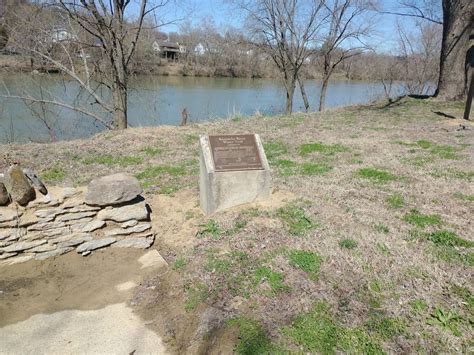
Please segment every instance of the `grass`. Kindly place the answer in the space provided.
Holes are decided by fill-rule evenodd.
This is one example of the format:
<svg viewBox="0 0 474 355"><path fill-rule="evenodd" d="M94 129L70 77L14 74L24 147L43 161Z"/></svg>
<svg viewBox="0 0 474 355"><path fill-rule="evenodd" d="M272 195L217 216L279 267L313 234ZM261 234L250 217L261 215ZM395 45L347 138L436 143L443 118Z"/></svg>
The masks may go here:
<svg viewBox="0 0 474 355"><path fill-rule="evenodd" d="M238 341L234 350L236 354L246 355L267 354L274 354L277 350L275 346L262 327L257 321L246 318L237 318L228 322L228 326L237 325L239 329Z"/></svg>
<svg viewBox="0 0 474 355"><path fill-rule="evenodd" d="M264 282L267 282L270 287L271 291L270 290L271 295L276 295L282 292L288 292L292 289L287 285L283 283L285 278L284 274L272 270L266 266L261 266L256 269L253 275L252 284L254 289L255 288L260 285Z"/></svg>
<svg viewBox="0 0 474 355"><path fill-rule="evenodd" d="M354 249L356 248L358 244L355 240L351 239L343 239L338 242L339 246L344 249Z"/></svg>
<svg viewBox="0 0 474 355"><path fill-rule="evenodd" d="M332 168L328 166L319 164L310 163L306 163L301 165L300 170L302 175L310 176L317 175L321 175L326 173L330 171Z"/></svg>
<svg viewBox="0 0 474 355"><path fill-rule="evenodd" d="M175 270L179 270L185 268L188 263L187 259L183 258L178 258L173 264L172 269Z"/></svg>
<svg viewBox="0 0 474 355"><path fill-rule="evenodd" d="M86 165L98 164L102 165L111 166L118 165L116 166L124 167L142 164L144 162L143 157L137 156L120 156L104 155L96 156L84 159L82 162Z"/></svg>
<svg viewBox="0 0 474 355"><path fill-rule="evenodd" d="M437 307L431 315L431 316L427 321L428 324L438 326L446 330L450 330L455 336L461 336L461 333L459 329L459 324L462 318L453 310L445 310L441 307Z"/></svg>
<svg viewBox="0 0 474 355"><path fill-rule="evenodd" d="M459 247L470 248L474 247L474 242L465 240L457 236L454 232L442 230L443 231L437 231L432 233L427 236L427 239L432 242L437 246L454 247Z"/></svg>
<svg viewBox="0 0 474 355"><path fill-rule="evenodd" d="M424 314L428 309L428 305L424 300L420 299L416 299L409 302L410 307L413 314L416 315Z"/></svg>
<svg viewBox="0 0 474 355"><path fill-rule="evenodd" d="M278 157L280 156L288 153L288 147L284 142L278 141L269 141L271 142L264 143L264 147L265 153L267 157L269 160L273 160Z"/></svg>
<svg viewBox="0 0 474 355"><path fill-rule="evenodd" d="M168 175L176 177L186 175L186 168L181 165L176 166L154 166L146 168L145 170L137 174L136 175L137 179L142 180L149 179L153 179L159 177L163 175Z"/></svg>
<svg viewBox="0 0 474 355"><path fill-rule="evenodd" d="M298 164L295 162L290 160L284 159L282 160L276 160L273 164L276 168L279 175L284 176L290 176L294 175L298 173Z"/></svg>
<svg viewBox="0 0 474 355"><path fill-rule="evenodd" d="M300 175L307 176L322 175L330 171L333 168L324 164L307 163L299 164L293 161L284 159L285 160L275 160L272 164L276 169L279 175L283 176L287 176Z"/></svg>
<svg viewBox="0 0 474 355"><path fill-rule="evenodd" d="M288 231L291 235L298 236L303 236L309 232L309 231L318 227L319 226L308 217L306 215L305 211L300 207L290 205L281 208L277 210L276 215L284 222L287 227Z"/></svg>
<svg viewBox="0 0 474 355"><path fill-rule="evenodd" d="M392 209L400 209L404 207L405 205L405 201L403 196L398 194L396 194L388 197L387 196L386 202L388 207Z"/></svg>
<svg viewBox="0 0 474 355"><path fill-rule="evenodd" d="M300 145L298 151L300 156L304 157L310 154L315 153L319 153L330 156L330 155L334 155L338 153L345 152L349 150L348 148L339 144L328 145L321 143L312 143Z"/></svg>
<svg viewBox="0 0 474 355"><path fill-rule="evenodd" d="M374 227L375 230L382 233L387 234L390 232L390 229L386 226L382 224L378 223L380 224L376 224Z"/></svg>
<svg viewBox="0 0 474 355"><path fill-rule="evenodd" d="M142 152L144 152L146 156L150 157L154 157L158 156L162 154L163 150L159 148L150 147L146 147L142 149Z"/></svg>
<svg viewBox="0 0 474 355"><path fill-rule="evenodd" d="M292 250L288 256L290 265L305 272L309 275L310 279L316 280L318 277L322 260L321 256L315 253L301 250Z"/></svg>
<svg viewBox="0 0 474 355"><path fill-rule="evenodd" d="M425 228L429 226L440 226L442 223L441 217L438 215L426 215L421 213L416 209L412 209L409 213L404 216L403 219L406 222L415 226L419 228Z"/></svg>
<svg viewBox="0 0 474 355"><path fill-rule="evenodd" d="M398 180L399 178L391 173L386 171L373 168L362 168L358 170L357 169L356 175L360 177L361 178L367 179L376 183L382 184L389 183L387 182Z"/></svg>
<svg viewBox="0 0 474 355"><path fill-rule="evenodd" d="M474 313L474 297L473 295L467 288L455 285L454 284L452 288L451 289L454 294L461 298L465 306L469 312Z"/></svg>
<svg viewBox="0 0 474 355"><path fill-rule="evenodd" d="M211 236L214 239L219 239L222 233L222 232L216 220L210 219L207 223L198 225L200 228L196 235L196 237L201 238L203 238L207 236Z"/></svg>
<svg viewBox="0 0 474 355"><path fill-rule="evenodd" d="M185 303L185 310L188 311L192 311L196 309L199 305L202 302L206 300L209 296L209 290L206 284L202 283L198 283L193 287L188 288L187 291L187 299Z"/></svg>
<svg viewBox="0 0 474 355"><path fill-rule="evenodd" d="M41 175L42 180L46 182L58 182L62 181L66 178L67 174L65 170L63 168L59 167L54 167L54 168L44 171Z"/></svg>
<svg viewBox="0 0 474 355"><path fill-rule="evenodd" d="M474 195L469 195L458 192L454 194L455 197L464 201L473 202L474 202Z"/></svg>

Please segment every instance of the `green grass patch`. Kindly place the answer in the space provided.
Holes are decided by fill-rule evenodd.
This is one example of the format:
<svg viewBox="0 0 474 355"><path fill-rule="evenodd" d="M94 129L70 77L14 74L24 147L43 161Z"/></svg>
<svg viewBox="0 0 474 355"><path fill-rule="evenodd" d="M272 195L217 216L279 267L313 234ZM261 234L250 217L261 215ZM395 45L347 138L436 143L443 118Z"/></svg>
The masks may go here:
<svg viewBox="0 0 474 355"><path fill-rule="evenodd" d="M261 266L256 269L253 275L252 282L253 288L258 287L262 282L267 282L271 289L271 294L276 295L282 292L288 292L292 289L283 282L285 277L283 273L276 272L265 266Z"/></svg>
<svg viewBox="0 0 474 355"><path fill-rule="evenodd" d="M306 176L321 175L326 173L330 171L332 168L328 166L319 164L310 163L306 163L301 165L300 170L301 174Z"/></svg>
<svg viewBox="0 0 474 355"><path fill-rule="evenodd" d="M172 269L175 270L179 270L185 268L188 263L187 259L183 258L177 258L173 264Z"/></svg>
<svg viewBox="0 0 474 355"><path fill-rule="evenodd" d="M276 215L281 220L286 224L289 234L296 236L303 236L309 231L318 227L318 225L305 215L305 211L301 207L290 205L281 208L277 210Z"/></svg>
<svg viewBox="0 0 474 355"><path fill-rule="evenodd" d="M275 354L278 350L266 333L262 327L257 321L246 318L239 318L228 321L229 326L237 325L239 329L238 341L235 347L234 352L237 354L246 355L269 354Z"/></svg>
<svg viewBox="0 0 474 355"><path fill-rule="evenodd" d="M370 332L377 334L377 336L384 340L388 340L392 338L405 332L406 326L404 322L400 319L396 318L391 318L380 312L373 312L369 320L365 326L368 330Z"/></svg>
<svg viewBox="0 0 474 355"><path fill-rule="evenodd" d="M159 148L149 147L145 147L142 151L146 156L151 157L155 157L160 155L161 153L162 155L163 150Z"/></svg>
<svg viewBox="0 0 474 355"><path fill-rule="evenodd" d="M387 234L390 232L389 228L386 226L382 224L376 224L374 227L375 230L382 233Z"/></svg>
<svg viewBox="0 0 474 355"><path fill-rule="evenodd" d="M187 134L184 138L184 144L190 146L188 145L193 145L198 143L199 139L199 135L197 134Z"/></svg>
<svg viewBox="0 0 474 355"><path fill-rule="evenodd" d="M459 247L470 248L474 247L474 242L463 239L457 236L454 232L443 230L428 234L427 239L432 242L437 246L455 247Z"/></svg>
<svg viewBox="0 0 474 355"><path fill-rule="evenodd" d="M141 180L148 179L153 179L165 175L169 175L175 177L186 175L186 168L181 165L179 166L154 166L146 168L145 170L137 174L136 175L137 179Z"/></svg>
<svg viewBox="0 0 474 355"><path fill-rule="evenodd" d="M206 284L202 283L199 283L194 286L187 289L187 299L185 303L185 310L187 311L191 311L196 309L200 303L206 300L209 296L209 290Z"/></svg>
<svg viewBox="0 0 474 355"><path fill-rule="evenodd" d="M454 194L455 197L461 200L470 202L474 202L474 195L469 195L458 192Z"/></svg>
<svg viewBox="0 0 474 355"><path fill-rule="evenodd" d="M408 223L420 228L425 228L429 226L440 226L442 223L441 217L438 215L426 215L421 213L417 210L413 208L410 212L403 217L403 220Z"/></svg>
<svg viewBox="0 0 474 355"><path fill-rule="evenodd" d="M279 175L284 176L290 176L294 175L298 173L298 165L295 161L287 160L283 159L285 160L276 160L272 165L276 168Z"/></svg>
<svg viewBox="0 0 474 355"><path fill-rule="evenodd" d="M430 175L436 178L444 178L449 179L453 178L470 182L474 181L474 171L465 171L450 169L445 169L441 170L434 170L433 172L429 173Z"/></svg>
<svg viewBox="0 0 474 355"><path fill-rule="evenodd" d="M143 163L143 158L139 156L122 156L102 155L92 157L82 160L83 164L88 165L97 164L109 166L116 166L125 167L134 165L138 165Z"/></svg>
<svg viewBox="0 0 474 355"><path fill-rule="evenodd" d="M416 145L423 149L428 149L432 147L433 147L433 143L429 142L431 141L423 140L418 140L416 143Z"/></svg>
<svg viewBox="0 0 474 355"><path fill-rule="evenodd" d="M207 223L198 225L200 228L196 235L196 237L201 238L203 238L207 236L211 236L214 239L219 239L222 233L222 232L217 221L210 219Z"/></svg>
<svg viewBox="0 0 474 355"><path fill-rule="evenodd" d="M459 325L461 322L461 317L453 310L445 310L439 307L437 307L431 315L431 317L426 322L431 325L435 325L447 330L451 331L455 336L461 336L461 333L459 329Z"/></svg>
<svg viewBox="0 0 474 355"><path fill-rule="evenodd" d="M356 248L358 244L355 240L351 239L343 239L338 242L339 246L344 249L354 249Z"/></svg>
<svg viewBox="0 0 474 355"><path fill-rule="evenodd" d="M208 256L207 263L205 266L205 270L211 272L220 274L224 274L228 272L231 268L232 264L230 260L227 259L213 253L209 253Z"/></svg>
<svg viewBox="0 0 474 355"><path fill-rule="evenodd" d="M405 205L405 201L403 196L398 194L395 194L388 197L387 196L386 202L388 207L392 209L399 209L404 207Z"/></svg>
<svg viewBox="0 0 474 355"><path fill-rule="evenodd" d="M428 305L424 300L420 299L417 299L410 301L409 304L412 313L416 315L423 314L428 310Z"/></svg>
<svg viewBox="0 0 474 355"><path fill-rule="evenodd" d="M225 234L228 235L233 235L237 234L243 230L244 230L248 223L246 220L238 218L234 223L233 227L227 230L226 230Z"/></svg>
<svg viewBox="0 0 474 355"><path fill-rule="evenodd" d="M280 156L288 153L288 147L284 142L278 141L271 141L263 144L265 152L266 155L269 160L272 160Z"/></svg>
<svg viewBox="0 0 474 355"><path fill-rule="evenodd" d="M455 285L454 284L452 288L451 289L453 293L462 299L465 306L467 308L469 312L474 313L474 295L467 288Z"/></svg>
<svg viewBox="0 0 474 355"><path fill-rule="evenodd" d="M46 182L58 182L63 181L66 177L66 172L63 168L59 167L54 167L54 168L44 171L41 175L42 180Z"/></svg>
<svg viewBox="0 0 474 355"><path fill-rule="evenodd" d="M373 168L364 168L357 170L356 174L360 177L378 183L383 184L392 181L398 180L399 178L391 173L386 171Z"/></svg>
<svg viewBox="0 0 474 355"><path fill-rule="evenodd" d="M349 150L348 148L339 144L328 145L321 143L312 143L308 144L304 144L300 146L298 151L300 156L304 157L310 154L315 153L320 153L326 155L334 155L338 153L345 152Z"/></svg>
<svg viewBox="0 0 474 355"><path fill-rule="evenodd" d="M322 260L321 256L315 253L301 250L292 250L288 256L290 265L307 273L311 279L315 280L318 277Z"/></svg>
<svg viewBox="0 0 474 355"><path fill-rule="evenodd" d="M443 159L452 160L457 160L462 159L462 157L455 153L459 150L454 147L447 145L438 145L433 147L430 151L433 154Z"/></svg>
<svg viewBox="0 0 474 355"><path fill-rule="evenodd" d="M435 257L440 260L446 262L450 264L460 265L472 267L474 266L474 253L466 252L461 252L452 247L436 247L433 252Z"/></svg>

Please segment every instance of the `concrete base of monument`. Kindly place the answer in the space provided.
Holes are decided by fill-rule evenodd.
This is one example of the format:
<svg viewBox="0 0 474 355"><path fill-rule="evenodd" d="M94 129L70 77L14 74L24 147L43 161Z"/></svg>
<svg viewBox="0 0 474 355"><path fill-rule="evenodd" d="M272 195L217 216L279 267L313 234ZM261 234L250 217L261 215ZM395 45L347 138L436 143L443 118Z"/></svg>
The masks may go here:
<svg viewBox="0 0 474 355"><path fill-rule="evenodd" d="M245 204L265 201L270 199L272 187L270 168L264 152L262 144L258 135L255 135L257 146L262 164L263 169L256 170L234 171L215 171L215 169L208 137L204 136L200 136L200 204L201 208L207 215L232 207Z"/></svg>

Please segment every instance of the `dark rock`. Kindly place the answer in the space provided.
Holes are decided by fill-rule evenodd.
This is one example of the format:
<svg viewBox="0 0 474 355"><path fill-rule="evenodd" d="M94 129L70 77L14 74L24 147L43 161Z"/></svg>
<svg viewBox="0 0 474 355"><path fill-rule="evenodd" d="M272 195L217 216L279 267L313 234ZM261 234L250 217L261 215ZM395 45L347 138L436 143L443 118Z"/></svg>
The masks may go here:
<svg viewBox="0 0 474 355"><path fill-rule="evenodd" d="M44 195L46 195L48 192L44 184L34 171L28 168L22 169L24 174L27 178L32 186L38 190L38 191Z"/></svg>
<svg viewBox="0 0 474 355"><path fill-rule="evenodd" d="M8 170L5 177L5 184L10 195L12 200L23 206L25 206L31 201L35 199L35 193L34 189L30 184L28 180L21 170L18 166L11 166Z"/></svg>
<svg viewBox="0 0 474 355"><path fill-rule="evenodd" d="M8 205L10 201L10 197L5 186L1 181L0 183L0 206L4 206Z"/></svg>

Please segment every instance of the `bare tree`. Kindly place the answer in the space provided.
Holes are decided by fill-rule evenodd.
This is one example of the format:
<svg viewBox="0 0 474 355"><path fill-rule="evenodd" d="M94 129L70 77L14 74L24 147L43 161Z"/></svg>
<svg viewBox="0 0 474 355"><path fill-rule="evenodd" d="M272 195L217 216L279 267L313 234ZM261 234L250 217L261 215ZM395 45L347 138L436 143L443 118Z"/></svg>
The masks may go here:
<svg viewBox="0 0 474 355"><path fill-rule="evenodd" d="M291 114L293 110L293 98L300 71L306 59L311 53L310 49L314 44L318 31L322 24L321 14L322 2L318 0L305 1L291 0L258 0L256 1L238 1L239 6L247 16L247 22L252 35L253 42L256 47L270 56L281 74L286 91L286 113Z"/></svg>
<svg viewBox="0 0 474 355"><path fill-rule="evenodd" d="M334 1L325 3L325 8L329 13L329 26L321 51L323 68L322 73L322 83L319 104L319 111L325 110L325 102L327 89L330 78L337 66L347 59L360 54L369 48L364 40L370 35L371 29L371 21L366 18L371 10L371 4L362 0L332 0Z"/></svg>
<svg viewBox="0 0 474 355"><path fill-rule="evenodd" d="M93 106L100 105L100 115L96 111L54 100L45 100L32 97L21 97L27 101L49 103L76 110L90 117L109 128L120 129L128 128L127 101L131 63L146 17L167 4L168 0L139 0L138 14L134 17L127 15L132 12L129 0L47 0L41 2L41 7L37 11L42 17L49 16L55 21L54 25L44 21L36 21L25 23L21 15L17 13L18 25L27 26L31 32L29 40L24 40L22 48L46 65L56 68L76 81L87 95Z"/></svg>

